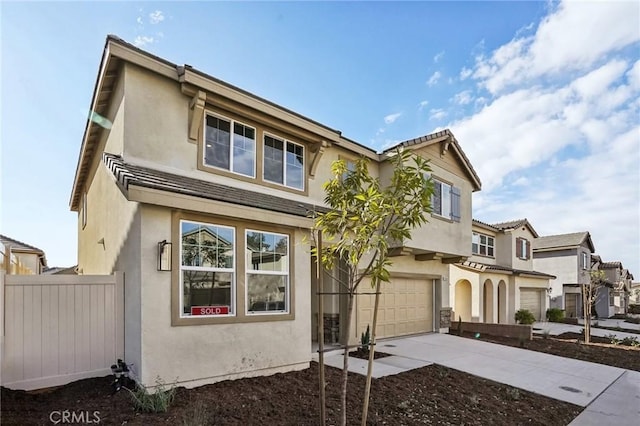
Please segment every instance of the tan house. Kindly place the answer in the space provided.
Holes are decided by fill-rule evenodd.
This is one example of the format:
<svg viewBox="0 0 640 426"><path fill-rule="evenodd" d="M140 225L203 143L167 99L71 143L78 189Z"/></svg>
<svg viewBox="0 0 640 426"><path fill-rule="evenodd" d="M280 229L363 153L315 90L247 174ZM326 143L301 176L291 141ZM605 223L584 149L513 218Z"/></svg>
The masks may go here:
<svg viewBox="0 0 640 426"><path fill-rule="evenodd" d="M387 157L346 138L340 132L210 76L191 67L175 65L110 35L106 42L80 153L70 203L71 210L78 212L78 274L106 274L123 270L125 278L125 357L143 384L153 384L157 376L191 387L216 381L307 368L318 326L315 272L309 246L310 211L324 207L322 184L330 178L330 165L335 159L369 158L372 173L384 182L391 174ZM471 193L480 189L479 179L454 136L447 130L400 144L430 159L437 188L431 221L395 248L392 283L383 289L379 334L384 337L440 330L440 311L450 309L449 266L471 256ZM329 338L337 339L344 324L344 307L338 295L326 295L325 314L321 322ZM356 341L371 319L371 295L358 297L351 341ZM338 274L329 274L325 292L337 287Z"/></svg>
<svg viewBox="0 0 640 426"><path fill-rule="evenodd" d="M3 259L2 263L6 271L11 274L29 275L33 274L37 275L42 274L47 267L47 262L45 254L43 250L20 241L16 240L4 235L0 235L0 245L3 247L0 251Z"/></svg>
<svg viewBox="0 0 640 426"><path fill-rule="evenodd" d="M453 307L455 319L460 318L465 321L492 323L515 323L515 312L521 309L527 309L539 320L544 319L548 304L549 279L556 278L552 275L534 270L532 259L532 242L539 236L527 219L488 224L473 219L471 248L472 256L468 259L450 266L451 285L449 289Z"/></svg>
<svg viewBox="0 0 640 426"><path fill-rule="evenodd" d="M591 270L604 271L605 284L599 288L595 304L595 308L597 316L603 318L608 318L617 314L626 314L628 309L630 295L633 276L628 269L624 268L620 261L603 262L600 256L593 255L592 258Z"/></svg>

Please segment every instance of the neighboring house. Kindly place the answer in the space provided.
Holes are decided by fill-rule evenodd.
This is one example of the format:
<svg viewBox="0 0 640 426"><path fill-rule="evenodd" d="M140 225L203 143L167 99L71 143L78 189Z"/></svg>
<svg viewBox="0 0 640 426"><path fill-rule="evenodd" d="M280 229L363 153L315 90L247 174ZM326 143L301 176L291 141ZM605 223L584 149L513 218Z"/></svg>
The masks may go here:
<svg viewBox="0 0 640 426"><path fill-rule="evenodd" d="M520 309L529 309L538 320L544 319L548 304L549 280L556 278L552 275L534 270L532 258L532 243L539 236L527 219L522 219L494 224L488 224L473 219L472 236L472 256L465 261L451 265L450 270L451 281L450 292L453 301L455 318L465 321L492 323L515 323L515 313Z"/></svg>
<svg viewBox="0 0 640 426"><path fill-rule="evenodd" d="M46 269L42 272L42 274L47 275L76 275L77 273L77 266L73 265L75 266L67 267L50 267Z"/></svg>
<svg viewBox="0 0 640 426"><path fill-rule="evenodd" d="M629 304L640 304L640 282L632 282L630 286L630 289Z"/></svg>
<svg viewBox="0 0 640 426"><path fill-rule="evenodd" d="M608 318L617 314L626 314L628 307L633 277L629 271L623 267L622 263L618 261L608 262L602 262L600 256L593 255L592 258L592 270L597 271L603 271L605 275L605 284L599 288L595 307L597 316L603 318Z"/></svg>
<svg viewBox="0 0 640 426"><path fill-rule="evenodd" d="M581 286L590 282L591 257L595 250L590 234L586 231L566 234L539 237L533 241L533 265L536 270L540 270L557 276L551 280L550 307L564 309L566 317L582 317L582 307Z"/></svg>
<svg viewBox="0 0 640 426"><path fill-rule="evenodd" d="M43 250L25 243L11 238L4 235L0 235L0 244L4 246L3 255L3 262L8 273L26 275L33 274L37 275L43 273L47 266L46 256ZM16 257L14 261L8 261L12 256Z"/></svg>
<svg viewBox="0 0 640 426"><path fill-rule="evenodd" d="M82 274L107 274L124 271L125 358L143 383L153 385L157 376L189 387L222 380L307 368L319 322L331 339L337 339L344 328L345 300L334 293L325 295L325 316L318 322L315 268L310 252L311 213L324 207L323 183L331 178L331 163L340 158L351 162L362 156L370 159L370 172L387 183L392 173L387 153L379 154L342 136L340 132L187 66L178 66L139 49L115 37L108 36L91 104L92 114L85 130L70 201L71 210L78 212L78 272ZM413 239L396 243L390 284L383 286L378 333L382 337L434 331L447 326L449 308L449 266L471 256L471 195L481 187L479 179L452 133L446 130L399 144L431 160L436 189L430 222L413 233ZM372 295L362 295L357 298L350 340L355 343L372 318ZM338 292L339 271L327 274L325 293Z"/></svg>

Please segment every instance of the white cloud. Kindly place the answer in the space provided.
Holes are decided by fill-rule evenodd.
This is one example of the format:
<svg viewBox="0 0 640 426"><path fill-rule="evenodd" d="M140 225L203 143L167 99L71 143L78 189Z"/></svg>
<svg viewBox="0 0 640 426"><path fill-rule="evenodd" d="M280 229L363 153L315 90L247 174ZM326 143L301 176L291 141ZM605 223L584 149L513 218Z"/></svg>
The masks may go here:
<svg viewBox="0 0 640 426"><path fill-rule="evenodd" d="M639 3L561 3L544 17L531 36L518 38L477 57L472 76L480 88L470 93L480 111L449 124L483 182L482 191L474 195L474 217L492 223L526 216L541 235L585 231L591 231L597 251L606 260L619 260L635 274L640 274L638 239L632 237L640 234L640 220L637 207L640 203L640 82L640 62L636 53L640 43L640 7ZM585 34L586 28L609 28L611 32L598 39L599 30ZM576 42L579 34L584 35L584 41ZM469 70L462 68L461 79ZM635 49L627 49L633 42Z"/></svg>
<svg viewBox="0 0 640 426"><path fill-rule="evenodd" d="M464 66L460 73L460 79L463 80L467 79L468 78L473 74L473 70L465 67Z"/></svg>
<svg viewBox="0 0 640 426"><path fill-rule="evenodd" d="M135 39L133 44L138 47L142 47L148 44L152 44L154 42L154 38L150 36L137 36Z"/></svg>
<svg viewBox="0 0 640 426"><path fill-rule="evenodd" d="M491 93L496 94L508 87L543 76L553 77L590 66L604 58L609 54L616 52L640 40L637 17L640 16L640 2L578 2L566 1L559 4L557 8L540 22L534 35L515 38L508 43L495 50L488 57L480 56L476 58L473 77L481 82Z"/></svg>
<svg viewBox="0 0 640 426"><path fill-rule="evenodd" d="M429 120L440 120L447 116L447 113L442 109L431 109L430 111L430 115Z"/></svg>
<svg viewBox="0 0 640 426"><path fill-rule="evenodd" d="M438 70L431 75L426 84L431 87L437 83L441 77L441 74Z"/></svg>
<svg viewBox="0 0 640 426"><path fill-rule="evenodd" d="M438 63L444 56L445 55L445 51L441 51L433 57L433 59L434 63Z"/></svg>
<svg viewBox="0 0 640 426"><path fill-rule="evenodd" d="M157 24L163 21L165 18L162 11L158 10L155 11L150 13L149 14L149 22L152 24Z"/></svg>
<svg viewBox="0 0 640 426"><path fill-rule="evenodd" d="M421 111L427 106L429 102L426 100L424 100L420 102L418 106L418 110Z"/></svg>
<svg viewBox="0 0 640 426"><path fill-rule="evenodd" d="M456 94L451 100L453 102L459 105L466 105L472 102L473 100L472 94L471 90L466 90Z"/></svg>
<svg viewBox="0 0 640 426"><path fill-rule="evenodd" d="M400 112L396 113L390 114L384 117L384 122L387 124L391 124L395 122L402 114L403 113Z"/></svg>
<svg viewBox="0 0 640 426"><path fill-rule="evenodd" d="M136 21L139 25L143 25L143 22L142 17L138 16L136 20Z"/></svg>

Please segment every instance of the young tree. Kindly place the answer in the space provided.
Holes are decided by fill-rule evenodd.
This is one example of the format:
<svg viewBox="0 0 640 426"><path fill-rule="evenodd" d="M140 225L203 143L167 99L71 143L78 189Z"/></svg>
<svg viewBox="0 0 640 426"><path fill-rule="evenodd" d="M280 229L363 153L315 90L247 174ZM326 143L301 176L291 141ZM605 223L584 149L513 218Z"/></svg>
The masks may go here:
<svg viewBox="0 0 640 426"><path fill-rule="evenodd" d="M388 160L394 169L389 183L383 187L379 179L371 176L368 169L368 159L362 158L357 161L354 168L350 171L345 161L339 160L332 164L332 179L324 184L326 196L325 201L329 208L328 212L316 213L314 231L322 231L326 244L320 253L314 253L320 260L323 267L329 270L333 269L335 263L342 259L346 265L346 282L340 282L341 291L347 295L347 312L341 343L344 349L341 396L342 410L342 425L346 425L346 400L348 373L348 345L355 297L359 286L366 279L370 279L371 285L375 290L374 320L371 331L369 368L363 406L363 425L366 420L375 340L377 313L381 283L390 281L390 267L389 250L395 244L400 244L411 236L411 231L425 223L431 210L431 197L433 193L433 183L427 174L431 171L428 161L407 151L398 149Z"/></svg>
<svg viewBox="0 0 640 426"><path fill-rule="evenodd" d="M590 343L591 320L595 309L595 305L601 289L605 285L606 279L604 271L600 270L589 271L590 278L590 282L582 285L584 323L584 339L585 343Z"/></svg>

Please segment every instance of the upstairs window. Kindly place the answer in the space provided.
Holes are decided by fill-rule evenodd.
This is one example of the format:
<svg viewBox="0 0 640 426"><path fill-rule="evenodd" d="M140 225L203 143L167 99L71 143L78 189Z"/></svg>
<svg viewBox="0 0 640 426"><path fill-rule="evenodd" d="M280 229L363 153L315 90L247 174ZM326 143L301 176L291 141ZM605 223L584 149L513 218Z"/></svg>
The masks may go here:
<svg viewBox="0 0 640 426"><path fill-rule="evenodd" d="M494 247L495 241L493 237L477 233L473 233L472 238L472 252L475 254L492 257L494 257Z"/></svg>
<svg viewBox="0 0 640 426"><path fill-rule="evenodd" d="M582 252L581 255L581 266L583 270L589 269L588 266L589 261L588 256L589 255L585 252Z"/></svg>
<svg viewBox="0 0 640 426"><path fill-rule="evenodd" d="M460 189L446 183L440 181L433 178L434 188L434 193L432 197L432 213L451 220L455 222L460 222L461 215L460 210Z"/></svg>
<svg viewBox="0 0 640 426"><path fill-rule="evenodd" d="M523 260L527 260L531 258L531 243L527 239L518 237L516 239L516 257Z"/></svg>
<svg viewBox="0 0 640 426"><path fill-rule="evenodd" d="M255 177L255 129L240 123L220 117L211 115L206 115L206 127L204 157L204 161L205 165L219 168L250 177Z"/></svg>
<svg viewBox="0 0 640 426"><path fill-rule="evenodd" d="M289 141L268 135L264 135L264 157L263 168L264 180L270 182L301 190L304 190L304 147Z"/></svg>

